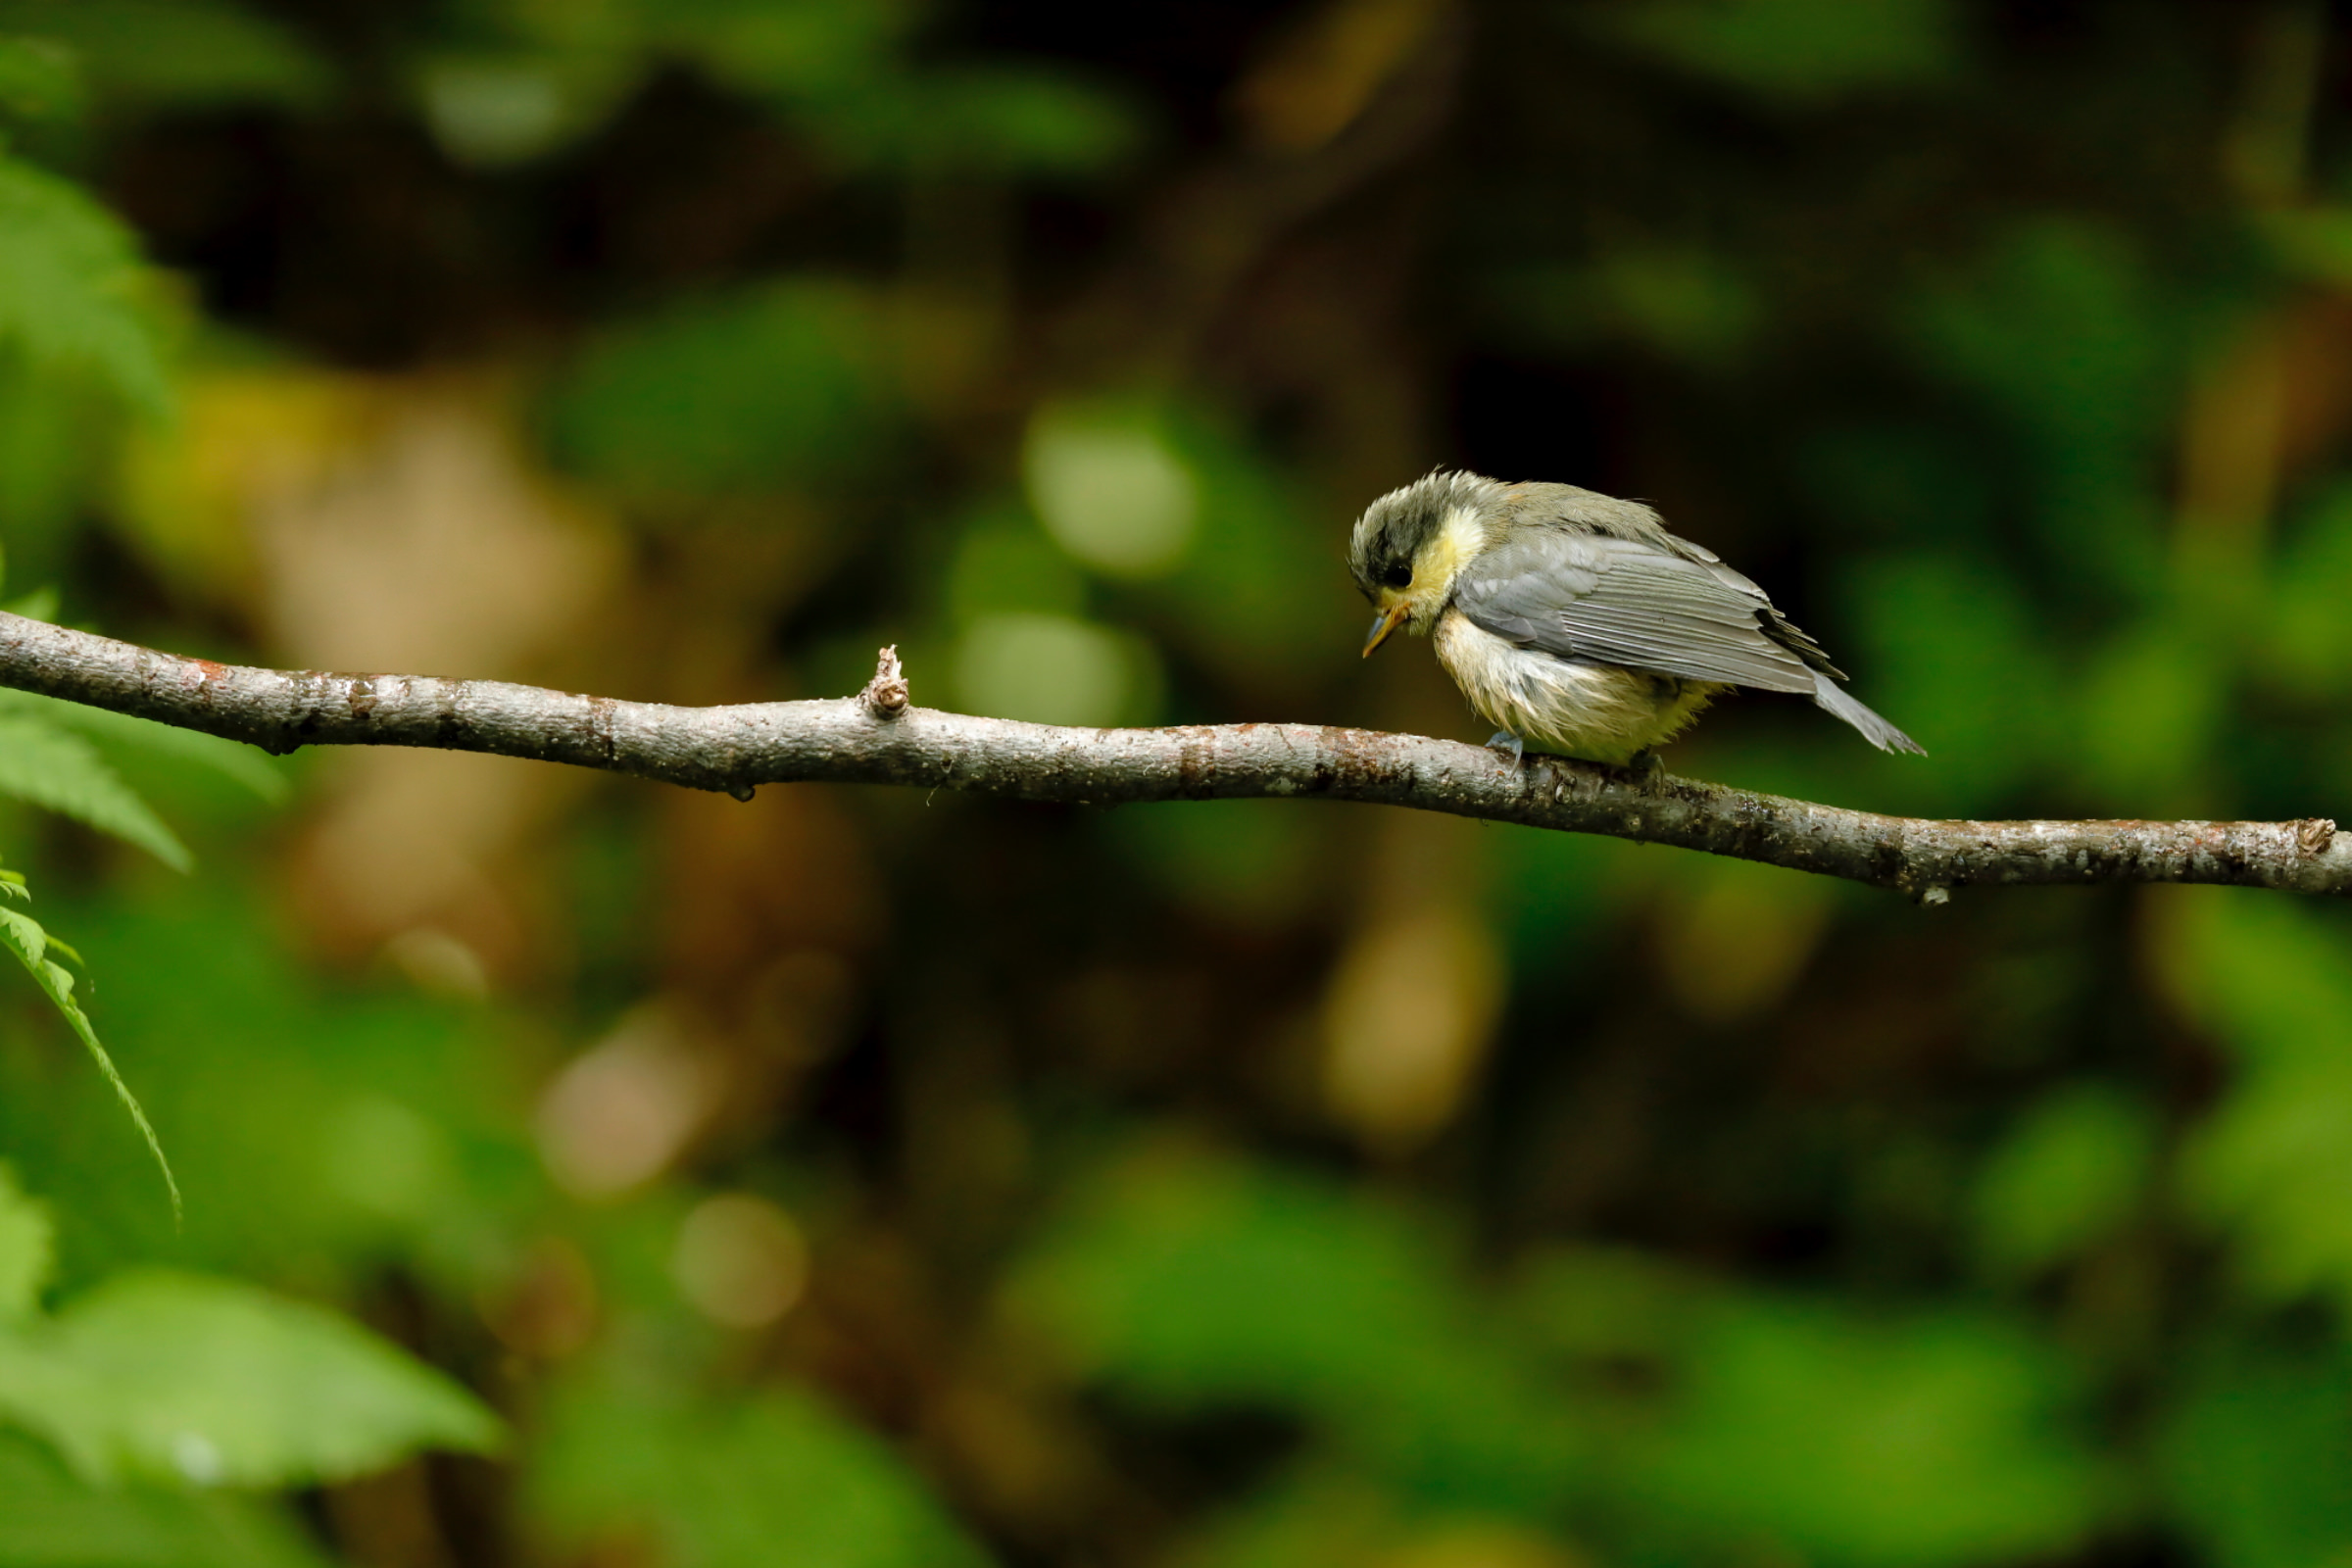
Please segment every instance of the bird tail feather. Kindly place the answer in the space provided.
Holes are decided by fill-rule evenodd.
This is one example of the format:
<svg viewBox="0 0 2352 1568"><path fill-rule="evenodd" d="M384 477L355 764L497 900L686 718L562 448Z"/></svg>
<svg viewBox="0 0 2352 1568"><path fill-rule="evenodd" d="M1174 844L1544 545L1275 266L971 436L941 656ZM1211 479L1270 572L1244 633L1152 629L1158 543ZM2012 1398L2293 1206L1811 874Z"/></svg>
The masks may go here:
<svg viewBox="0 0 2352 1568"><path fill-rule="evenodd" d="M1852 726L1875 746L1884 751L1927 755L1922 747L1879 714L1849 695L1834 676L1817 672L1814 700L1818 706Z"/></svg>

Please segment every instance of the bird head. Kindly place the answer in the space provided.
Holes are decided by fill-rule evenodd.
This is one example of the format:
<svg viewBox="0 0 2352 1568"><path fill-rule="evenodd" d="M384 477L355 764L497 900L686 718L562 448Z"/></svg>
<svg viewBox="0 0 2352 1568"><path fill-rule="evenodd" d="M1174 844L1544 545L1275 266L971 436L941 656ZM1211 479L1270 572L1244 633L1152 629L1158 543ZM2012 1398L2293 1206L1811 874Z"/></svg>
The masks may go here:
<svg viewBox="0 0 2352 1568"><path fill-rule="evenodd" d="M1356 522L1350 539L1348 565L1357 586L1378 612L1363 651L1367 657L1401 624L1418 633L1428 632L1451 596L1455 577L1487 545L1489 519L1507 486L1469 472L1441 470L1375 500Z"/></svg>

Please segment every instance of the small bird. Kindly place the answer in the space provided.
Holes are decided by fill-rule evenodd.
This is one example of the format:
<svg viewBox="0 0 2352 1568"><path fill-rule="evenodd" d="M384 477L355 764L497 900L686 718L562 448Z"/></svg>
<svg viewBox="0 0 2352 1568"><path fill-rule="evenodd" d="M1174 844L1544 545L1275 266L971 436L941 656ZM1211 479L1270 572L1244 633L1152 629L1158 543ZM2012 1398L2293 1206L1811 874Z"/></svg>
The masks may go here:
<svg viewBox="0 0 2352 1568"><path fill-rule="evenodd" d="M1908 736L1843 691L1844 676L1811 638L1780 613L1762 589L1704 548L1670 533L1650 507L1564 484L1503 482L1464 471L1440 470L1374 501L1353 527L1348 556L1350 574L1378 612L1362 652L1367 658L1399 626L1435 636L1438 659L1483 718L1501 727L1489 743L1520 759L1531 739L1573 757L1619 765L1656 768L1654 750L1685 730L1713 698L1736 686L1804 694L1885 751L1926 755Z"/></svg>

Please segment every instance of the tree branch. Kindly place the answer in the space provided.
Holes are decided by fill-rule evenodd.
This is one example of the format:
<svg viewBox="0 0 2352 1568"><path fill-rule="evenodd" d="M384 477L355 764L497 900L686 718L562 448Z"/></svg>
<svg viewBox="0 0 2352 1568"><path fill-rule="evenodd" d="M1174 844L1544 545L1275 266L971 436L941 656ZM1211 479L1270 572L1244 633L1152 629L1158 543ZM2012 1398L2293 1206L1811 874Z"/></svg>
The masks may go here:
<svg viewBox="0 0 2352 1568"><path fill-rule="evenodd" d="M2352 834L2339 842L2333 822L1939 821L1887 816L1544 757L1515 766L1488 749L1429 738L1298 723L1078 730L911 708L895 650L885 650L874 679L857 698L695 709L635 703L499 682L251 668L181 658L0 612L0 684L287 752L306 745L391 745L476 752L593 767L748 799L761 783L823 782L945 787L997 798L1102 805L1175 800L1309 797L1388 805L1686 848L1896 889L1936 905L1956 886L2187 881L2339 894L2352 890Z"/></svg>

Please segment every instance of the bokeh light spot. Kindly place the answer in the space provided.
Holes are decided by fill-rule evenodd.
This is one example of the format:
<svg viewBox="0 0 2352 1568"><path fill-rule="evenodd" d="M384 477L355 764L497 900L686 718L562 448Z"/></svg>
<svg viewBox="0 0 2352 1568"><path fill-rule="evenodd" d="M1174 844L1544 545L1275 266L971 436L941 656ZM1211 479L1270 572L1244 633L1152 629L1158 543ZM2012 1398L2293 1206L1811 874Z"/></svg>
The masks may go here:
<svg viewBox="0 0 2352 1568"><path fill-rule="evenodd" d="M690 1211L681 1224L670 1267L680 1292L695 1308L715 1322L741 1328L760 1327L781 1317L802 1298L808 1278L808 1247L799 1228L781 1206L747 1194L725 1194L707 1199Z"/></svg>
<svg viewBox="0 0 2352 1568"><path fill-rule="evenodd" d="M1066 406L1048 406L1031 422L1023 460L1030 500L1047 528L1072 557L1103 573L1147 578L1164 573L1181 564L1194 537L1199 510L1199 489L1190 467L1152 424L1139 418Z"/></svg>

